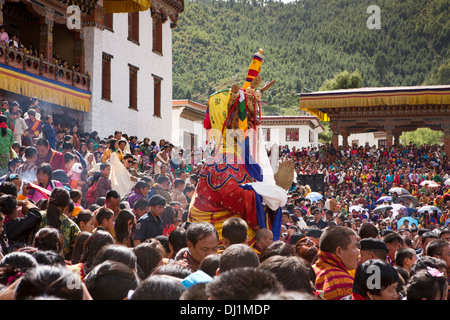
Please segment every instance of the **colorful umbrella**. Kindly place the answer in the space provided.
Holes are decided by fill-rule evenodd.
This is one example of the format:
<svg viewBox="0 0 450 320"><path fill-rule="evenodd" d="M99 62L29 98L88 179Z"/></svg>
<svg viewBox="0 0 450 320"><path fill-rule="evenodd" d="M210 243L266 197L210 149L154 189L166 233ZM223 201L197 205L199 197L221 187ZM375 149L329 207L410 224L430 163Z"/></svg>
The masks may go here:
<svg viewBox="0 0 450 320"><path fill-rule="evenodd" d="M364 211L364 208L359 205L352 205L354 206L350 206L349 211L349 213L352 213L354 209L357 213L358 212Z"/></svg>
<svg viewBox="0 0 450 320"><path fill-rule="evenodd" d="M425 180L420 183L421 186L426 186L424 185L428 184L428 186L432 188L436 188L439 187L439 184L434 181L430 180Z"/></svg>
<svg viewBox="0 0 450 320"><path fill-rule="evenodd" d="M399 202L403 201L405 205L407 203L407 199L410 199L414 206L417 206L419 204L419 200L415 197L411 195L401 195L403 196L399 196L395 201L395 203L401 203Z"/></svg>
<svg viewBox="0 0 450 320"><path fill-rule="evenodd" d="M387 210L392 210L393 208L393 206L389 205L380 205L376 207L375 207L373 211L374 212L380 212L384 213Z"/></svg>
<svg viewBox="0 0 450 320"><path fill-rule="evenodd" d="M408 215L408 211L406 207L400 204L396 203L395 203L391 205L393 207L391 211L393 212L393 217L395 217L399 214L403 215L401 216L406 216Z"/></svg>
<svg viewBox="0 0 450 320"><path fill-rule="evenodd" d="M390 193L395 193L400 196L403 195L410 195L410 192L404 188L398 187L394 187L389 190Z"/></svg>
<svg viewBox="0 0 450 320"><path fill-rule="evenodd" d="M421 214L425 212L425 211L430 212L437 212L439 214L441 213L441 209L437 208L439 207L433 206L424 206L419 208L418 209L418 213L422 213Z"/></svg>
<svg viewBox="0 0 450 320"><path fill-rule="evenodd" d="M397 221L397 227L400 228L403 224L405 220L407 220L409 221L409 225L411 228L414 223L417 228L419 225L419 224L418 220L412 217L402 217L401 219Z"/></svg>
<svg viewBox="0 0 450 320"><path fill-rule="evenodd" d="M381 204L386 201L388 202L392 201L392 197L390 196L383 196L379 198L375 203L376 204Z"/></svg>
<svg viewBox="0 0 450 320"><path fill-rule="evenodd" d="M311 201L311 203L316 202L322 199L323 197L323 195L317 192L310 192L310 194L309 192L307 196L306 194L305 200L306 199Z"/></svg>

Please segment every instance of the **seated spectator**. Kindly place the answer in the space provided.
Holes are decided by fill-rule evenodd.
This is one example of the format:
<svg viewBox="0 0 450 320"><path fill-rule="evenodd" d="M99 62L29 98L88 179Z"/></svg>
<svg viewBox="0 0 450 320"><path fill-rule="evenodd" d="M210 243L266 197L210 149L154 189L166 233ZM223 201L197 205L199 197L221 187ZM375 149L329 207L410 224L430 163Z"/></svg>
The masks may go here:
<svg viewBox="0 0 450 320"><path fill-rule="evenodd" d="M353 286L353 292L351 295L351 300L398 300L397 286L399 281L399 277L397 271L388 263L379 259L372 259L374 260L369 260L363 263L358 268L355 274L355 278ZM377 275L379 275L378 286L374 286L371 280L374 274L373 270L375 267L378 272Z"/></svg>
<svg viewBox="0 0 450 320"><path fill-rule="evenodd" d="M352 293L353 281L353 277L349 271L356 269L357 265L359 251L357 245L357 235L352 229L342 226L333 226L325 229L320 240L318 258L317 262L313 266L316 276L316 281L315 285L317 290L323 292L323 298L326 300L339 300Z"/></svg>

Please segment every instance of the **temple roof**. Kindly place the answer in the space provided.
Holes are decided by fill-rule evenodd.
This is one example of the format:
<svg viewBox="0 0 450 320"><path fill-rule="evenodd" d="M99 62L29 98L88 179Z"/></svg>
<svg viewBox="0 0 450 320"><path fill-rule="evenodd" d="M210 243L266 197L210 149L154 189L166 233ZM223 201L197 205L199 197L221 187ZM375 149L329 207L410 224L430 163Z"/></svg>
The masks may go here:
<svg viewBox="0 0 450 320"><path fill-rule="evenodd" d="M328 110L334 108L357 107L399 106L398 105L408 106L419 105L450 105L450 85L440 85L438 86L424 86L402 87L384 87L348 89L303 93L300 94L300 103L299 108L317 116L323 121L329 121Z"/></svg>

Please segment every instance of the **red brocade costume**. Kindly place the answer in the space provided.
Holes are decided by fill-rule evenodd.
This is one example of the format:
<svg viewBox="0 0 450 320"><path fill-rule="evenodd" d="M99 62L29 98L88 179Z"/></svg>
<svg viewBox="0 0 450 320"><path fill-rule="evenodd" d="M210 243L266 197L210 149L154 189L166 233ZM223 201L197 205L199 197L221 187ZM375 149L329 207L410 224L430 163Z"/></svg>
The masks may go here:
<svg viewBox="0 0 450 320"><path fill-rule="evenodd" d="M212 223L216 228L220 236L220 242L223 222L227 219L233 217L239 217L245 220L250 228L248 233L250 246L254 241L254 236L256 231L259 227L257 218L255 193L251 190L247 190L240 187L241 184L254 182L253 178L249 175L244 164L219 163L216 157L208 160L199 176L199 180L196 191L192 200L189 215L190 221L195 222L203 221Z"/></svg>

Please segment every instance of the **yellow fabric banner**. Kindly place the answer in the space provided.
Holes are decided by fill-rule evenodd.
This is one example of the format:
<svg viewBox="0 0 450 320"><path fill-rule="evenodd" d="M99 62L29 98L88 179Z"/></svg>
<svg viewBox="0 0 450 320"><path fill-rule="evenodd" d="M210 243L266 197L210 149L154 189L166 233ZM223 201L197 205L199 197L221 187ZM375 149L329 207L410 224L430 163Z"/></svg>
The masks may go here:
<svg viewBox="0 0 450 320"><path fill-rule="evenodd" d="M87 112L90 110L90 100L91 94L83 90L56 83L55 81L44 79L14 68L3 65L0 65L0 89L29 97L36 97L40 100L77 110Z"/></svg>
<svg viewBox="0 0 450 320"><path fill-rule="evenodd" d="M151 4L151 0L121 0L123 1L117 0L103 0L103 6L106 13L120 13L140 11L145 11L149 9Z"/></svg>

